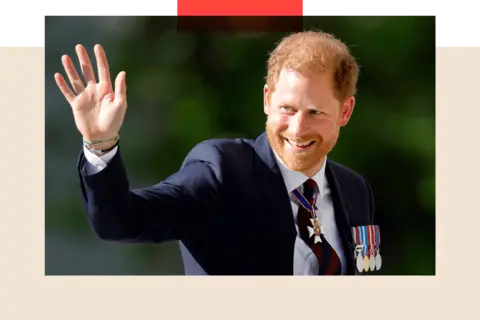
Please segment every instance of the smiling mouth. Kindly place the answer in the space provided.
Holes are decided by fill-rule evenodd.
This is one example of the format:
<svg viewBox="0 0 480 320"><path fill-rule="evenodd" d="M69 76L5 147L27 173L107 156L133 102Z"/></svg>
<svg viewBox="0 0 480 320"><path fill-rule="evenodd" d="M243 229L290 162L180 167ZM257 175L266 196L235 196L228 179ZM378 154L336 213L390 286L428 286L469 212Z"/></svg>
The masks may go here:
<svg viewBox="0 0 480 320"><path fill-rule="evenodd" d="M295 148L304 150L307 149L313 145L316 141L314 140L303 142L295 142L285 138L285 139L291 146Z"/></svg>

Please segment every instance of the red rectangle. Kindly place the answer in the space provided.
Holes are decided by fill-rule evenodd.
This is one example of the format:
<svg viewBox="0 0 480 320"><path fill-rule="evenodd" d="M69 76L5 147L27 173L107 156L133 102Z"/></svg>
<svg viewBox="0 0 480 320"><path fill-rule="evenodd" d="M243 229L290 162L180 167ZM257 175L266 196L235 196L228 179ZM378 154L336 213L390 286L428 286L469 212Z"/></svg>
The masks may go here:
<svg viewBox="0 0 480 320"><path fill-rule="evenodd" d="M250 0L236 1L214 0L177 0L177 16L200 16L211 15L234 16L265 16L269 15L288 16L303 16L303 0L278 1L268 0Z"/></svg>
<svg viewBox="0 0 480 320"><path fill-rule="evenodd" d="M335 8L343 8L341 9L349 8L353 9L374 8L383 8L387 9L398 8L476 8L480 7L480 1L476 0L401 0L326 0L304 0L305 8L326 8L330 9Z"/></svg>

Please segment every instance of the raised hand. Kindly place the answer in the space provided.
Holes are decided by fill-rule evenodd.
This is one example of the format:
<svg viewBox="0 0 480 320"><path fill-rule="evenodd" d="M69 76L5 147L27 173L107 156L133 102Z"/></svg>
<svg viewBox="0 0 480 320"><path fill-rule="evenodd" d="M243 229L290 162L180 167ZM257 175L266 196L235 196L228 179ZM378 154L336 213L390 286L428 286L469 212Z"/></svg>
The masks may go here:
<svg viewBox="0 0 480 320"><path fill-rule="evenodd" d="M75 123L77 128L82 135L84 139L89 141L110 139L118 134L124 119L127 106L126 91L126 73L123 71L118 74L115 81L115 90L113 90L107 58L103 48L99 45L95 45L94 49L98 72L99 81L96 82L94 71L90 60L86 50L82 45L77 45L75 48L79 61L84 80L82 80L76 70L70 57L67 55L62 56L62 61L65 71L73 90L69 87L64 78L60 73L55 73L55 80L60 90L72 108Z"/></svg>

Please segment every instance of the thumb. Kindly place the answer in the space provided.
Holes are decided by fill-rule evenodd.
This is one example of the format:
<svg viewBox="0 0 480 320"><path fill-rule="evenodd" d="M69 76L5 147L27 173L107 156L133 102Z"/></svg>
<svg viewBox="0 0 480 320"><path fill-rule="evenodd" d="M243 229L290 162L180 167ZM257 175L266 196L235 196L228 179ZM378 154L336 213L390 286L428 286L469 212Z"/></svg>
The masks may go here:
<svg viewBox="0 0 480 320"><path fill-rule="evenodd" d="M126 72L122 71L117 76L115 82L115 102L120 105L126 102Z"/></svg>

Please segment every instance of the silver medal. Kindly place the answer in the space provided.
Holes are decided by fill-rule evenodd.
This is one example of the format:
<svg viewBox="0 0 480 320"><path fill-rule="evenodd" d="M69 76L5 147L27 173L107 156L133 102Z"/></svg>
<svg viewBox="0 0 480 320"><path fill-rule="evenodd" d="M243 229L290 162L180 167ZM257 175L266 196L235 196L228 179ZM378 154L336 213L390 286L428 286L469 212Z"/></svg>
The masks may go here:
<svg viewBox="0 0 480 320"><path fill-rule="evenodd" d="M363 246L361 245L357 245L355 249L356 251L356 266L358 271L361 272L363 271L364 267L364 263L363 258L361 252L362 254Z"/></svg>
<svg viewBox="0 0 480 320"><path fill-rule="evenodd" d="M375 260L376 264L376 270L380 270L380 269L382 265L382 258L380 254L380 250L378 248L377 253L377 255Z"/></svg>
<svg viewBox="0 0 480 320"><path fill-rule="evenodd" d="M376 259L374 250L372 248L370 256L370 271L374 271L376 267Z"/></svg>
<svg viewBox="0 0 480 320"><path fill-rule="evenodd" d="M363 259L360 253L357 257L357 261L356 262L358 263L356 263L358 271L361 272L363 271Z"/></svg>

